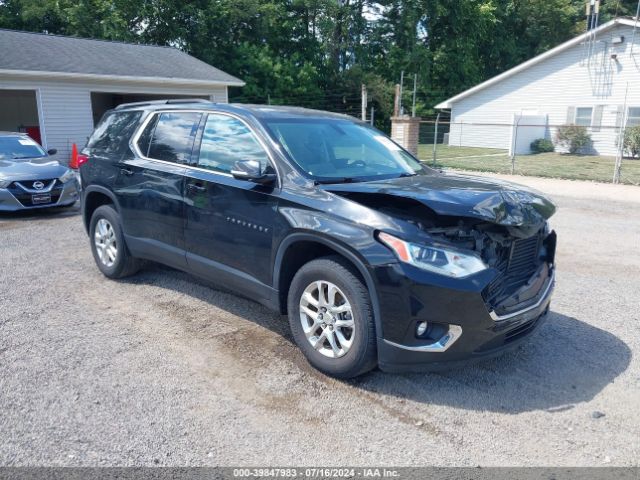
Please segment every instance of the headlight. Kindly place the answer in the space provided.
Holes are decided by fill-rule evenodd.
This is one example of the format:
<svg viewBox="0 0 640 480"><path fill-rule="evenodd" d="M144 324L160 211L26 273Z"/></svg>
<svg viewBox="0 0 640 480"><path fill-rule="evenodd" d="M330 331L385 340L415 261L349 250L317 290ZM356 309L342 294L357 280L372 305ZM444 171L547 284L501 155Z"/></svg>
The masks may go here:
<svg viewBox="0 0 640 480"><path fill-rule="evenodd" d="M67 170L63 175L59 177L59 179L62 183L66 183L71 180L75 178L76 176L75 172L71 170Z"/></svg>
<svg viewBox="0 0 640 480"><path fill-rule="evenodd" d="M0 178L0 188L7 188L12 182L12 180L4 180Z"/></svg>
<svg viewBox="0 0 640 480"><path fill-rule="evenodd" d="M387 233L381 232L378 235L379 240L395 252L399 259L404 262L425 270L455 278L462 278L489 268L478 255L463 253L459 251L446 249L441 247L427 246L404 241Z"/></svg>

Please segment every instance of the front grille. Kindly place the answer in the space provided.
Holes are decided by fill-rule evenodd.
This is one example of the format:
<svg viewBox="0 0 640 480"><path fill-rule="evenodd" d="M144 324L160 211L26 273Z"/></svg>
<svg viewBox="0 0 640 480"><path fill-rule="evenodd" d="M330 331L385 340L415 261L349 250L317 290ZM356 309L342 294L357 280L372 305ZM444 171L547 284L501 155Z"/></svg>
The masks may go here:
<svg viewBox="0 0 640 480"><path fill-rule="evenodd" d="M32 199L32 195L40 193L51 195L51 201L45 204L39 203L38 206L47 205L52 205L58 202L63 190L63 184L59 181L55 179L46 179L43 180L16 181L10 184L8 188L10 192L23 206L28 207L34 206ZM34 186L37 182L41 182L44 184L44 188L37 190ZM26 192L20 185L26 188L34 190L37 193ZM52 182L55 182L52 189L48 190Z"/></svg>
<svg viewBox="0 0 640 480"><path fill-rule="evenodd" d="M516 292L519 288L526 284L536 271L541 262L539 252L540 252L542 236L539 234L525 239L516 239L512 244L510 248L503 249L501 257L495 266L500 273L485 289L483 293L484 300L492 309L504 299Z"/></svg>
<svg viewBox="0 0 640 480"><path fill-rule="evenodd" d="M35 180L21 181L16 181L11 184L11 186L24 191L20 186L25 187L23 188L30 189L36 191L47 190L51 186L52 182L56 182L56 179L44 179L40 180L39 179Z"/></svg>

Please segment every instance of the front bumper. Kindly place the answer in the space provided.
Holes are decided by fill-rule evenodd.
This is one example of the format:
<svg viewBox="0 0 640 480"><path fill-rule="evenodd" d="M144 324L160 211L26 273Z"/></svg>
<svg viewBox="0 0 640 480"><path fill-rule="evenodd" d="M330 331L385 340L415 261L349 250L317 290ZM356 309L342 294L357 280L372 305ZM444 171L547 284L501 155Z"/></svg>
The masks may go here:
<svg viewBox="0 0 640 480"><path fill-rule="evenodd" d="M390 265L374 269L378 283L382 328L382 337L378 339L378 360L380 370L394 372L441 370L467 364L472 361L494 357L516 346L524 340L545 321L555 284L555 267L545 263L539 268L527 286L520 294L528 300L506 311L497 311L489 307L483 298L482 292L493 276L489 270L465 279L451 279L440 277L403 264ZM436 326L434 335L424 339L416 338L415 329L420 321Z"/></svg>
<svg viewBox="0 0 640 480"><path fill-rule="evenodd" d="M80 185L76 178L65 183L55 186L51 191L51 202L42 204L32 204L29 200L33 193L28 191L24 191L18 187L8 188L0 188L0 211L6 212L68 206L73 204L79 199L80 193Z"/></svg>

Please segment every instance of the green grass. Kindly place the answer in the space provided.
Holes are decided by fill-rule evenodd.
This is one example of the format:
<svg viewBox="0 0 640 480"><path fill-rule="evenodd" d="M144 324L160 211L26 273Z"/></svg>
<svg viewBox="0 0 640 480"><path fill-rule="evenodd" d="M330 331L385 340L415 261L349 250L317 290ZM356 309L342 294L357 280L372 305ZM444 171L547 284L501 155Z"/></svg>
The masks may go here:
<svg viewBox="0 0 640 480"><path fill-rule="evenodd" d="M517 156L515 163L515 174L533 176L567 179L612 182L615 162L615 157L610 157L590 155L574 155L554 153L543 153L539 154ZM468 147L456 147L438 145L436 167L464 170L479 171L507 174L511 173L511 161L507 154L504 150L487 149ZM640 159L623 159L621 173L621 183L640 185ZM432 145L421 145L419 151L419 157L432 167Z"/></svg>

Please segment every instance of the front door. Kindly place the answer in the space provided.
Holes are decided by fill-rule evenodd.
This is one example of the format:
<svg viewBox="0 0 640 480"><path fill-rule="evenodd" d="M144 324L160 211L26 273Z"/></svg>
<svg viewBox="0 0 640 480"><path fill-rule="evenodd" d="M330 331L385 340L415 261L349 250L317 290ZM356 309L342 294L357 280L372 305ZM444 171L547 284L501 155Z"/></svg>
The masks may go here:
<svg viewBox="0 0 640 480"><path fill-rule="evenodd" d="M165 263L178 267L186 267L186 258L184 248L184 177L186 166L191 160L195 136L202 114L195 112L164 112L154 114L146 123L141 135L136 140L137 155L121 160L119 167L119 174L115 189L120 204L123 225L127 238L127 245L137 254L149 258L159 258Z"/></svg>
<svg viewBox="0 0 640 480"><path fill-rule="evenodd" d="M246 124L235 117L221 113L210 113L206 119L196 165L187 168L185 176L186 217L185 236L188 263L191 270L214 281L246 294L266 299L272 294L271 283L271 256L279 188L275 186L264 186L244 180L235 179L230 173L237 160L258 160L265 169L272 168L266 151Z"/></svg>

